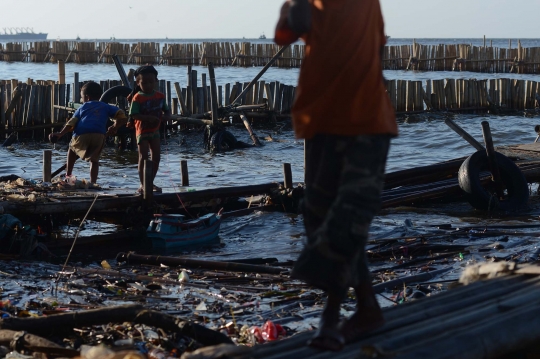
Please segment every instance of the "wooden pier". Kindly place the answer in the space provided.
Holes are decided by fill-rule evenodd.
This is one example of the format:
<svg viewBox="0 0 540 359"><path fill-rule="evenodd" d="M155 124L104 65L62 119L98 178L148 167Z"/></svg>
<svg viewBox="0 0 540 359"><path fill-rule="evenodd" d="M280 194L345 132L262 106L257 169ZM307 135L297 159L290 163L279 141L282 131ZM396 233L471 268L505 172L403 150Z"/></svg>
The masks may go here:
<svg viewBox="0 0 540 359"><path fill-rule="evenodd" d="M305 344L314 332L305 332L284 340L250 348L227 345L203 348L199 353L185 354L182 359L199 358L215 358L246 359L250 358L283 359L312 358L312 359L381 358L415 359L419 358L444 359L523 358L537 358L540 351L540 347L537 343L540 336L540 304L537 293L540 286L540 266L525 266L518 268L513 262L502 262L476 266L466 269L464 273L476 275L477 280L470 284L430 297L385 309L384 314L386 322L384 326L360 338L340 352L324 352L309 347ZM464 275L461 281L466 283L470 282L469 275Z"/></svg>

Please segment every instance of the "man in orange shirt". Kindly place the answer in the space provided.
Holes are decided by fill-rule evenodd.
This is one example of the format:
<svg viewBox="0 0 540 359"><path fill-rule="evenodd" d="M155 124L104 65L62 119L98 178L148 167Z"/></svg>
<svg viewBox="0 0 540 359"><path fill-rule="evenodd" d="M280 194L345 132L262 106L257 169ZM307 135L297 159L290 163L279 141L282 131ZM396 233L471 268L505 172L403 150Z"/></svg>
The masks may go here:
<svg viewBox="0 0 540 359"><path fill-rule="evenodd" d="M384 85L381 54L386 41L379 0L289 0L283 5L274 40L281 45L288 45L302 38L306 43L306 55L302 65L293 112L293 121L296 137L306 139L306 187L303 207L304 221L308 240L292 272L292 276L324 290L328 293L328 299L321 318L319 328L309 344L322 349L340 350L347 341L351 341L363 334L384 324L384 319L373 290L364 249L370 224L380 205L380 196L383 186L385 165L391 138L398 134L394 111ZM354 287L358 308L353 316L339 324L340 305L345 298L349 287Z"/></svg>

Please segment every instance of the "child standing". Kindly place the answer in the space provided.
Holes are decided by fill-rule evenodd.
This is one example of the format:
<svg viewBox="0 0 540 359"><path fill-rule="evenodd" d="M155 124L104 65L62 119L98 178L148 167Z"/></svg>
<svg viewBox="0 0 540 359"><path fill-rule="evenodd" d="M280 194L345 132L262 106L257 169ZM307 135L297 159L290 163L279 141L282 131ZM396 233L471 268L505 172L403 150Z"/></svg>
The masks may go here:
<svg viewBox="0 0 540 359"><path fill-rule="evenodd" d="M79 158L90 162L90 180L91 184L95 185L97 181L99 169L99 159L105 143L106 136L115 134L118 129L127 122L127 118L124 112L117 107L108 104L99 100L103 92L101 86L97 83L91 81L82 86L80 93L83 105L76 110L73 116L66 124L60 132L55 132L50 135L50 141L55 142L68 132L73 132L73 136L69 146L67 156L66 177L71 177L75 161ZM107 123L110 118L116 119L115 124L107 129Z"/></svg>
<svg viewBox="0 0 540 359"><path fill-rule="evenodd" d="M134 119L134 123L139 153L138 170L141 185L137 191L142 194L143 188L143 180L144 176L143 171L144 161L148 159L149 150L153 164L153 178L155 178L159 167L160 159L160 135L159 131L161 120L168 120L170 113L164 94L155 90L158 81L157 77L158 73L156 69L150 65L146 65L138 68L134 73L137 85L133 93L129 115ZM161 188L154 185L154 191L161 192Z"/></svg>

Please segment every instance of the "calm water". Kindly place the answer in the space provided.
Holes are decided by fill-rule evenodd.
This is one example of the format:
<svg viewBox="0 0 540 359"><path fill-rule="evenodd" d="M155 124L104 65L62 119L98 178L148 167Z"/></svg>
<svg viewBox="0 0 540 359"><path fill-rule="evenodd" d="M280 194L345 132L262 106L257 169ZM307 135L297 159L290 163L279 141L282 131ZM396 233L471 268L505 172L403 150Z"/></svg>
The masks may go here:
<svg viewBox="0 0 540 359"><path fill-rule="evenodd" d="M295 139L288 124L272 128L255 128L255 132L261 137L271 135L274 141L265 141L264 147L240 150L214 155L205 152L202 147L202 133L195 132L173 136L162 144L162 160L156 183L167 191L177 190L180 179L180 160L188 159L191 185L195 188L254 184L281 180L281 167L283 162L291 162L294 181L303 181L303 142ZM480 141L482 139L480 122L487 119L491 123L495 145L533 142L536 137L532 127L540 122L539 117L474 115L431 115L427 116L413 116L399 121L400 136L393 141L387 168L392 171L430 164L471 154L475 150L443 123L444 116L451 116L456 122ZM295 259L303 237L302 218L278 213L266 214L257 213L240 219L230 219L224 223L221 233L225 246L206 255L213 257L229 256L233 257L276 256L282 260ZM428 212L403 209L384 213L376 219L373 231L380 232L401 226L408 217L416 223L465 222L476 222L486 220L465 205L458 214L437 210ZM17 143L11 149L0 148L0 175L14 174L30 178L39 178L41 173L41 150L53 148L49 143ZM132 152L117 153L111 148L106 148L102 159L99 182L104 188L112 187L134 190L138 187L137 166L137 154ZM53 64L0 63L0 79L56 79L57 67ZM81 80L102 80L119 78L114 65L96 64L86 65L66 64L67 81L71 83L73 72L79 72ZM421 72L387 71L384 76L391 79L489 78L503 77L491 74L444 72ZM216 68L217 85L238 81L249 81L259 72L261 68ZM262 79L268 81L278 81L291 85L297 82L298 70L270 69ZM185 84L186 76L186 66L158 66L160 78ZM62 165L67 145L57 145L53 152L53 169ZM416 40L421 43L451 42L481 44L482 39L462 39L456 40L438 39ZM87 163L77 161L74 173L80 178L88 178L89 167ZM242 141L251 142L244 127L235 127L230 130ZM539 76L505 74L504 77L513 77L540 81ZM540 40L522 40L523 46L539 46ZM391 39L389 44L410 43L410 39ZM508 39L496 40L493 45L501 44L508 45ZM201 67L193 67L200 73L207 70Z"/></svg>

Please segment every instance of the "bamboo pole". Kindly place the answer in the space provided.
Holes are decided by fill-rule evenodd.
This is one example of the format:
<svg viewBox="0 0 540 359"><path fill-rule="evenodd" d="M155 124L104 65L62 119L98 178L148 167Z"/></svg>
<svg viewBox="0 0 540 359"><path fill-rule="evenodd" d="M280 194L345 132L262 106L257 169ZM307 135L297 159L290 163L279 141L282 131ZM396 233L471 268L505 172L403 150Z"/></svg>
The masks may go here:
<svg viewBox="0 0 540 359"><path fill-rule="evenodd" d="M62 60L58 60L58 83L61 84L65 84L65 62Z"/></svg>
<svg viewBox="0 0 540 359"><path fill-rule="evenodd" d="M219 118L218 109L218 99L216 86L216 82L213 62L208 63L208 68L210 80L211 103L212 118L212 122L213 126L216 126L218 122Z"/></svg>

